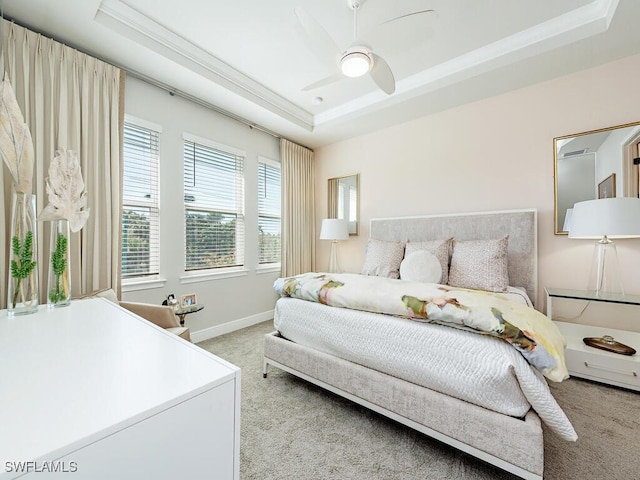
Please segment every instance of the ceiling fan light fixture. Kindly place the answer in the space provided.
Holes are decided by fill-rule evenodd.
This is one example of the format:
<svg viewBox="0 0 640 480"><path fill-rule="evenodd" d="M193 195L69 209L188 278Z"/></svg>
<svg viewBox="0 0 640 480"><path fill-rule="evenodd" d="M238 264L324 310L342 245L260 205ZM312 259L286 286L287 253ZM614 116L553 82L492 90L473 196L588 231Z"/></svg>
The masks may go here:
<svg viewBox="0 0 640 480"><path fill-rule="evenodd" d="M347 51L342 57L340 61L340 67L341 71L345 76L354 78L362 76L369 72L372 66L372 58L365 52L358 50L353 51Z"/></svg>

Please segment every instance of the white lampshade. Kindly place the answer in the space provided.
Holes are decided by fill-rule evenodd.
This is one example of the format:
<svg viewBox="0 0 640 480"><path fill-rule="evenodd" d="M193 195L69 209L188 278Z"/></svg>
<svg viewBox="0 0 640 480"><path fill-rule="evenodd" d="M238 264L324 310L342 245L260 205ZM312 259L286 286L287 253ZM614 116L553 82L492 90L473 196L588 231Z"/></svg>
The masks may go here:
<svg viewBox="0 0 640 480"><path fill-rule="evenodd" d="M320 235L320 239L325 240L347 240L349 237L349 233L348 224L347 220L341 219L323 219L322 224Z"/></svg>
<svg viewBox="0 0 640 480"><path fill-rule="evenodd" d="M566 212L563 227L563 231L565 232L569 232L570 230L572 214L573 214L573 208L569 208Z"/></svg>
<svg viewBox="0 0 640 480"><path fill-rule="evenodd" d="M640 237L640 199L629 197L614 197L616 198L600 199L575 203L570 220L569 238L599 239L605 236L612 239Z"/></svg>
<svg viewBox="0 0 640 480"><path fill-rule="evenodd" d="M570 219L569 237L576 239L599 239L595 247L588 289L593 291L598 295L605 293L619 294L624 298L624 291L615 243L610 239L633 238L640 237L640 199L629 197L615 197L606 199L591 200L575 203Z"/></svg>

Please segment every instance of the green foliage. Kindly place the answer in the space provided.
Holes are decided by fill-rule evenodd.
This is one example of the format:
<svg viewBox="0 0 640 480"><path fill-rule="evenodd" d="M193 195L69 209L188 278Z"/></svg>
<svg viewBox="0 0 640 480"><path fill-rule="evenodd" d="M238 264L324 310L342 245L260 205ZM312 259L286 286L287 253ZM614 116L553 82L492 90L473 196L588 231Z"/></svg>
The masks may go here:
<svg viewBox="0 0 640 480"><path fill-rule="evenodd" d="M150 225L148 217L133 210L123 210L123 222L122 270L122 276L128 276L147 273L150 267L149 254L150 256Z"/></svg>
<svg viewBox="0 0 640 480"><path fill-rule="evenodd" d="M28 230L22 243L17 236L12 237L12 250L14 258L10 262L10 269L12 277L17 280L12 302L14 307L17 303L21 287L21 281L28 278L34 270L36 266L36 261L32 260L33 256L33 232Z"/></svg>
<svg viewBox="0 0 640 480"><path fill-rule="evenodd" d="M236 265L236 220L235 215L216 212L206 212L191 210L186 214L186 270L204 269Z"/></svg>
<svg viewBox="0 0 640 480"><path fill-rule="evenodd" d="M10 262L10 266L12 277L18 280L26 279L33 271L37 262L32 260L33 254L33 231L27 231L23 244L17 236L12 237L12 249L14 257Z"/></svg>
<svg viewBox="0 0 640 480"><path fill-rule="evenodd" d="M60 233L59 233L56 240L56 246L54 251L51 256L51 260L54 273L57 277L63 274L66 268L67 261L66 260L67 245L68 241L66 236Z"/></svg>
<svg viewBox="0 0 640 480"><path fill-rule="evenodd" d="M51 255L51 264L56 280L55 288L49 292L49 300L53 303L58 303L67 299L67 293L62 281L62 276L65 272L67 265L66 253L67 253L68 240L66 236L60 233L59 233L56 239L56 245L54 250Z"/></svg>
<svg viewBox="0 0 640 480"><path fill-rule="evenodd" d="M207 212L189 209L186 213L185 223L186 233L186 270L204 269L236 265L236 215L216 212ZM149 272L150 238L150 225L148 217L133 210L123 210L123 225L122 272L123 276L132 276ZM280 262L280 235L259 230L259 257L261 263Z"/></svg>
<svg viewBox="0 0 640 480"><path fill-rule="evenodd" d="M280 262L281 238L280 234L267 233L260 229L259 230L259 263L275 263Z"/></svg>

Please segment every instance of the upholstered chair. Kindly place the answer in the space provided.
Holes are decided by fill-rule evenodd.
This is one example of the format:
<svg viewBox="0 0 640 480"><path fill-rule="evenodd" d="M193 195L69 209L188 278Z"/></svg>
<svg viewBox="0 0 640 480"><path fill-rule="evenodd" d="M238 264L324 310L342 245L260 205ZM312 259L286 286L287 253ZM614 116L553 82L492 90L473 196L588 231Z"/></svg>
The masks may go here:
<svg viewBox="0 0 640 480"><path fill-rule="evenodd" d="M101 297L119 305L124 308L164 329L173 333L188 341L191 341L189 328L180 325L172 307L164 305L157 305L145 303L119 301L115 293L112 289L107 289L88 294L79 298L83 298Z"/></svg>

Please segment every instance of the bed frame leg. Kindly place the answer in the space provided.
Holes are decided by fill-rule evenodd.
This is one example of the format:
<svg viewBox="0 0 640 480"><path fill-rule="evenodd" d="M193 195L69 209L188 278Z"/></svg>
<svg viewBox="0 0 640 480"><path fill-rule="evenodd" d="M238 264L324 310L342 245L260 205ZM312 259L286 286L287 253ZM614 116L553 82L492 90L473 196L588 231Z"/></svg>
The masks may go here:
<svg viewBox="0 0 640 480"><path fill-rule="evenodd" d="M263 361L263 378L267 378L268 372L268 368L269 364L267 362L265 358Z"/></svg>

